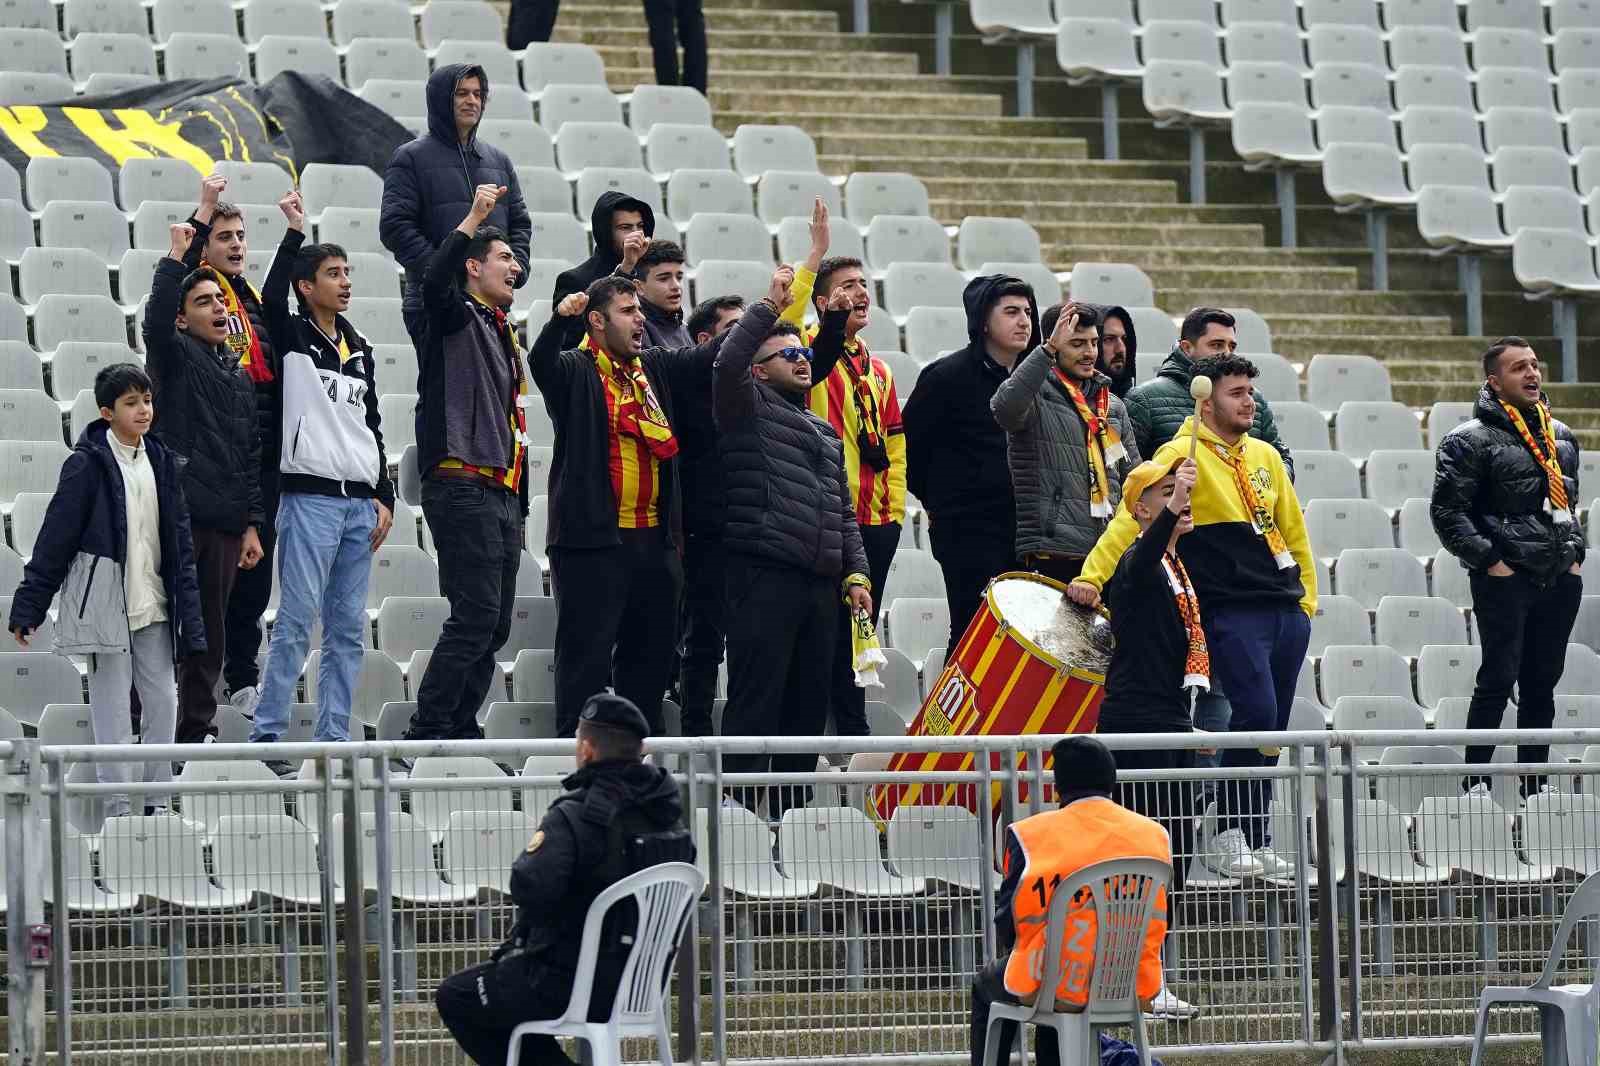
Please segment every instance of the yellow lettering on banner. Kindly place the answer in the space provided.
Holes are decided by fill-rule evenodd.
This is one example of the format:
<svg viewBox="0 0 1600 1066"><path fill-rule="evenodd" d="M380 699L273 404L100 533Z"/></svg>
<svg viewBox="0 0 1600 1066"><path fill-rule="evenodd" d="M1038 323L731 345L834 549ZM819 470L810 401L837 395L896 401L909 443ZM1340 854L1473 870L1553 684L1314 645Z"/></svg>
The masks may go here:
<svg viewBox="0 0 1600 1066"><path fill-rule="evenodd" d="M46 127L48 120L41 108L29 105L25 106L0 107L0 131L30 157L56 157L59 153L42 142L36 135Z"/></svg>
<svg viewBox="0 0 1600 1066"><path fill-rule="evenodd" d="M200 174L209 174L214 166L212 158L207 152L185 140L181 134L181 122L162 123L148 112L140 109L117 109L111 112L122 125L122 129L114 129L107 121L105 112L92 109L63 108L63 112L88 139L120 165L128 159L164 156L183 160L196 168Z"/></svg>

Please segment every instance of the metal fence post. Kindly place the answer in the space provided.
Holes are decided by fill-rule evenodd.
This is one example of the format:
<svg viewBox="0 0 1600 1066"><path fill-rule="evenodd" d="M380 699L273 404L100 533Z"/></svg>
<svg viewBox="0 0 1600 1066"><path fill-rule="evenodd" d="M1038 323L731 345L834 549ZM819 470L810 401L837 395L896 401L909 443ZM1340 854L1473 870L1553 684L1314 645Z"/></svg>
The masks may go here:
<svg viewBox="0 0 1600 1066"><path fill-rule="evenodd" d="M707 836L710 901L712 912L711 949L712 1041L712 1059L721 1066L727 1061L726 947L727 939L723 882L721 877L720 812L723 792L722 783L722 754L719 748L708 752L712 780L707 812Z"/></svg>
<svg viewBox="0 0 1600 1066"><path fill-rule="evenodd" d="M385 909L385 901L392 901L391 888L393 860L391 839L388 830L390 804L394 800L387 756L374 759L375 772L380 786L375 797L375 819L377 830L375 849L376 871L376 893L380 910ZM378 923L379 950L378 954L380 1063L384 1066L392 1066L394 1055L394 996L392 943L393 930L389 920ZM359 800L359 775L352 779L355 797Z"/></svg>
<svg viewBox="0 0 1600 1066"><path fill-rule="evenodd" d="M1343 802L1346 836L1351 851L1345 890L1345 924L1348 932L1349 984L1352 1040L1360 1041L1363 1032L1362 1009L1362 936L1355 857L1357 825L1355 800L1365 792L1359 778L1360 763L1353 743L1346 742L1340 746L1341 758L1348 771L1343 783Z"/></svg>
<svg viewBox="0 0 1600 1066"><path fill-rule="evenodd" d="M698 953L700 922L700 907L693 907L690 913L683 942L679 946L677 955L678 1025L678 1061L700 1063L699 1035L699 997ZM685 771L685 808L691 828L697 818L699 786L695 776L700 756L693 751L683 754L683 764Z"/></svg>
<svg viewBox="0 0 1600 1066"><path fill-rule="evenodd" d="M351 789L344 796L344 833L337 845L344 850L344 933L346 1002L346 1055L349 1066L365 1066L367 1059L367 1022L364 893L361 839L362 830L355 774L359 774L359 760L351 758L349 768ZM331 801L334 760L330 754L321 758L326 798ZM388 921L390 909L385 901L380 899L377 904L382 918Z"/></svg>
<svg viewBox="0 0 1600 1066"><path fill-rule="evenodd" d="M1315 827L1319 855L1324 858L1317 864L1319 905L1317 926L1318 954L1318 989L1319 1039L1333 1041L1335 1048L1334 1061L1343 1064L1342 1037L1342 1012L1339 987L1339 942L1338 895L1340 890L1335 877L1335 863L1329 860L1334 855L1331 799L1335 787L1332 770L1332 749L1328 749L1316 782ZM1353 878L1354 863L1346 867Z"/></svg>
<svg viewBox="0 0 1600 1066"><path fill-rule="evenodd" d="M6 847L8 1024L10 1066L42 1066L46 1058L45 1033L46 976L52 961L51 928L44 924L43 882L49 863L45 851L42 782L38 741L13 739L5 765L6 775L4 805Z"/></svg>
<svg viewBox="0 0 1600 1066"><path fill-rule="evenodd" d="M56 1023L56 1053L58 1066L69 1066L72 1056L72 1009L73 987L71 966L70 909L65 906L55 906L52 915L54 929L52 982L54 990ZM50 765L47 771L54 788L49 798L53 892L56 900L68 900L63 842L67 825L64 763L56 762Z"/></svg>

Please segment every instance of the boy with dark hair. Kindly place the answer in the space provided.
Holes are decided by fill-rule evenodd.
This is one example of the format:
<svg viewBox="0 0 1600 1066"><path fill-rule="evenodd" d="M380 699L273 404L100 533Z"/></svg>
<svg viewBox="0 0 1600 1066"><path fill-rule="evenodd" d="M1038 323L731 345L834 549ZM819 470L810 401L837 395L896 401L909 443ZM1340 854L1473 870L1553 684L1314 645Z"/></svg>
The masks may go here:
<svg viewBox="0 0 1600 1066"><path fill-rule="evenodd" d="M275 420L282 431L279 577L280 606L271 637L251 740L270 743L283 736L312 625L322 620L322 644L314 740L348 740L350 708L363 660L366 595L373 553L383 542L392 524L393 490L388 477L374 383L371 347L345 317L352 287L344 250L328 243L302 247L304 215L299 192L291 190L278 202L288 226L265 283L263 303L279 347ZM292 313L287 300L292 281L300 313Z"/></svg>
<svg viewBox="0 0 1600 1066"><path fill-rule="evenodd" d="M275 420L273 367L275 351L259 294L245 275L248 247L245 222L240 208L221 199L228 180L215 172L202 180L198 207L188 221L196 230L184 259L187 266L206 266L218 273L228 314L227 346L255 387L261 447L260 481L264 519L258 530L262 551L261 565L240 572L229 599L224 630L211 633L211 642L224 657L224 687L235 707L245 711L254 703L259 676L258 656L262 644L262 617L271 599L278 496L278 428Z"/></svg>
<svg viewBox="0 0 1600 1066"><path fill-rule="evenodd" d="M746 306L743 297L736 295L725 295L708 299L698 304L687 320L686 328L694 344L702 343L724 332L735 324Z"/></svg>
<svg viewBox="0 0 1600 1066"><path fill-rule="evenodd" d="M614 273L631 278L655 231L655 218L652 208L646 203L623 192L611 190L598 196L591 212L591 233L594 251L588 260L558 275L553 288L552 299L557 306L569 295L585 292L594 282ZM564 349L577 347L585 335L586 322L580 315L560 321L564 329L561 344Z"/></svg>
<svg viewBox="0 0 1600 1066"><path fill-rule="evenodd" d="M507 315L522 270L505 233L486 224L506 187L481 185L466 216L442 241L422 276L423 325L419 367L422 394L417 416L418 468L422 476L422 508L437 549L441 593L450 601L450 613L416 693L417 709L406 734L407 739L473 739L482 736L475 717L493 681L496 653L510 635L530 488L526 480L527 408L532 402L516 336Z"/></svg>
<svg viewBox="0 0 1600 1066"><path fill-rule="evenodd" d="M640 305L644 315L647 344L652 347L680 348L692 345L691 333L685 327L683 310L685 253L677 243L665 240L652 240L639 260L634 275L639 287Z"/></svg>
<svg viewBox="0 0 1600 1066"><path fill-rule="evenodd" d="M106 365L97 373L94 391L101 418L86 427L62 469L21 584L14 594L9 629L25 649L58 593L76 609L61 611L55 627L55 653L88 656L91 714L96 744L131 744L130 691L137 691L142 707L141 743L172 744L176 725L175 659L204 652L206 643L190 528L175 452L147 436L153 415L151 379L134 363ZM98 781L127 785L134 780L171 782L172 764L164 759L143 764L100 763ZM134 810L128 793L107 796L106 814L127 815ZM151 796L150 805L164 810L167 797Z"/></svg>
<svg viewBox="0 0 1600 1066"><path fill-rule="evenodd" d="M252 381L227 343L233 326L223 279L212 269L189 270L185 262L195 242L196 228L182 222L171 227L169 254L157 264L142 326L149 373L159 414L151 431L176 457L191 525L196 575L207 641L178 663L178 742L199 742L215 734L216 686L222 665L224 621L238 572L256 567L263 555L258 531L266 524L259 478L261 467L258 401Z"/></svg>

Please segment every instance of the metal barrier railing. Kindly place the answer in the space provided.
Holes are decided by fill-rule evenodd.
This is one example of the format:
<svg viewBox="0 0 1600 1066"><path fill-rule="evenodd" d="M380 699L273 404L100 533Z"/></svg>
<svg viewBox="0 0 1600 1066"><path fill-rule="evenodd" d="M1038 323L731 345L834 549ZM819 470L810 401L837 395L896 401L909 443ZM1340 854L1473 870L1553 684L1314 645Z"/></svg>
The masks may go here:
<svg viewBox="0 0 1600 1066"><path fill-rule="evenodd" d="M572 741L278 744L273 757L304 761L298 778L278 780L251 745L56 747L4 741L10 1040L13 1062L155 1055L200 1046L227 1060L270 1049L277 1061L440 1064L462 1061L432 1007L432 991L446 975L483 960L512 924L507 874L570 767ZM1600 865L1600 764L1489 764L1490 799L1461 799L1462 765L1448 753L1469 741L1600 744L1600 730L1432 732L1104 736L1112 749L1281 747L1278 765L1254 770L1131 771L1118 776L1126 803L1180 802L1172 823L1177 879L1164 962L1170 989L1204 1009L1195 1020L1158 1019L1150 1032L1163 1054L1314 1048L1340 1057L1349 1044L1418 1047L1466 1043L1480 986L1531 980L1542 965L1568 889ZM663 739L650 742L651 758L675 770L709 883L679 961L672 1011L678 1059L719 1062L965 1062L970 977L995 951L996 870L1005 826L1054 802L1042 757L1056 737ZM1224 877L1206 862L1211 796L1235 782L1268 778L1275 784L1268 824L1292 875ZM725 773L723 755L813 751L823 760L812 774ZM951 786L963 804L912 804L894 819L869 804L877 785ZM100 784L95 765L172 759L187 764L175 784ZM884 756L906 752L969 751L966 770L888 772ZM784 787L807 793L777 827L733 799ZM102 819L103 796L172 804L178 815ZM1600 939L1590 930L1567 963L1574 980L1591 980ZM1566 791L1518 803L1518 777L1543 770ZM1497 1020L1496 1040L1536 1040L1537 1025L1511 1014ZM1411 762L1376 761L1381 749L1419 748ZM419 760L409 778L390 770L393 755Z"/></svg>

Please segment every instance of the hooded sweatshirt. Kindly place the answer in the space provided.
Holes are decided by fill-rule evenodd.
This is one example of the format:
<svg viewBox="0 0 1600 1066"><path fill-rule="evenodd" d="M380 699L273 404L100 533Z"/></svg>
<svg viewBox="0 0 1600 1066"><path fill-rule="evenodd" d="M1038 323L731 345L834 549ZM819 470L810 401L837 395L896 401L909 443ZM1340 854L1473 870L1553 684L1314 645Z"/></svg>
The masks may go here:
<svg viewBox="0 0 1600 1066"><path fill-rule="evenodd" d="M619 210L635 211L642 215L646 236L654 236L655 220L652 208L646 203L625 193L613 190L600 194L591 212L591 231L595 251L585 262L558 275L551 298L556 305L573 292L584 291L595 281L615 272L622 260L616 249L612 231L613 215ZM574 316L567 320L561 340L562 348L576 348L585 334L585 316Z"/></svg>
<svg viewBox="0 0 1600 1066"><path fill-rule="evenodd" d="M1108 317L1114 316L1122 322L1125 330L1126 360L1120 373L1113 373L1105 364L1103 356L1097 363L1097 369L1110 380L1112 393L1119 398L1123 398L1135 383L1136 373L1137 341L1134 321L1126 309L1120 305L1102 304L1091 304L1092 308L1098 313L1102 322Z"/></svg>
<svg viewBox="0 0 1600 1066"><path fill-rule="evenodd" d="M1007 453L1007 436L991 414L990 399L1010 372L987 356L983 335L986 319L997 300L1000 285L1021 279L999 274L975 277L965 288L964 299L968 322L968 345L934 361L924 369L902 411L907 443L908 489L921 502L940 538L1012 540L1015 529L1015 507ZM1030 295L1030 313L1034 326L1026 351L1041 343L1037 304Z"/></svg>
<svg viewBox="0 0 1600 1066"><path fill-rule="evenodd" d="M423 273L433 252L467 215L479 184L491 184L508 188L484 224L504 231L520 269L516 283L519 287L527 279L532 227L513 163L500 148L478 141L476 126L464 144L460 142L455 127L453 95L459 81L475 75L483 85L485 110L491 86L483 67L466 64L447 64L434 71L427 81L428 132L397 149L385 174L379 238L406 270L405 309L410 314L420 312Z"/></svg>

